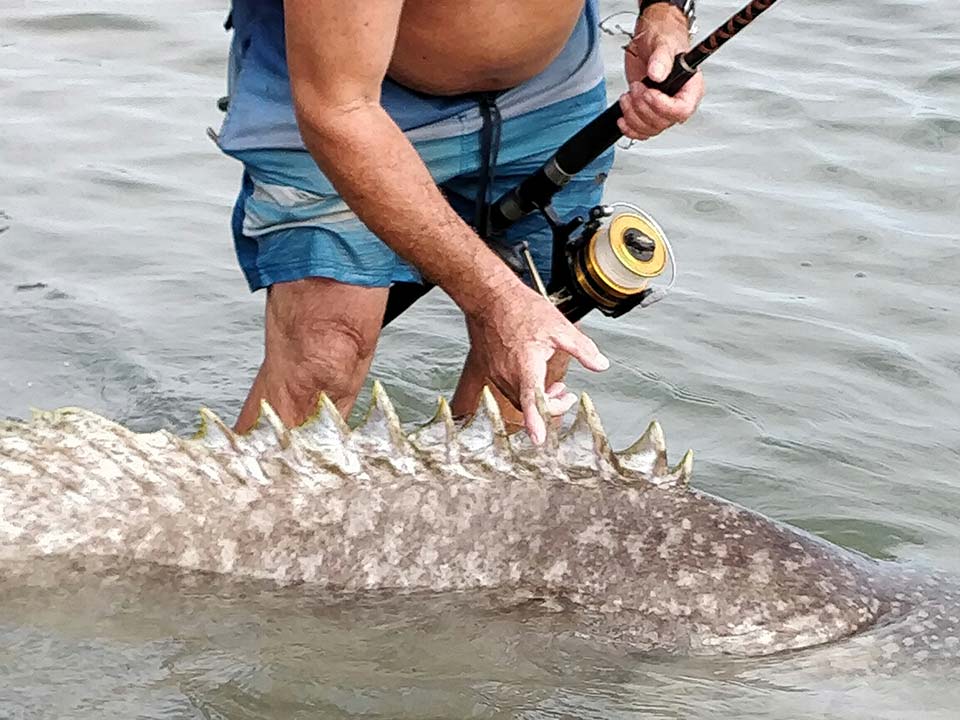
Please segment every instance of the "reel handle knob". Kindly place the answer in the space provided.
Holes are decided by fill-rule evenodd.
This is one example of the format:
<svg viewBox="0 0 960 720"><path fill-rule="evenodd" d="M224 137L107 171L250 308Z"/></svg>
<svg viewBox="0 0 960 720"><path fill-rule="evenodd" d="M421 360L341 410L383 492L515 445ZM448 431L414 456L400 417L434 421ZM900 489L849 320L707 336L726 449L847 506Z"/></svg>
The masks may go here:
<svg viewBox="0 0 960 720"><path fill-rule="evenodd" d="M624 245L633 257L642 262L649 262L653 258L656 248L656 241L635 228L630 228L625 231L623 238Z"/></svg>

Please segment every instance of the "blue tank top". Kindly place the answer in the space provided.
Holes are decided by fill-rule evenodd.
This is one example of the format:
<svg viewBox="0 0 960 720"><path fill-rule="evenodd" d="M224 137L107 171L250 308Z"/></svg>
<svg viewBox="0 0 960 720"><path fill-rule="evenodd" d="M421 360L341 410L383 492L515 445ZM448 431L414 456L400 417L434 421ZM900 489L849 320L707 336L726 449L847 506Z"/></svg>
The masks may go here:
<svg viewBox="0 0 960 720"><path fill-rule="evenodd" d="M226 153L264 149L305 149L295 119L286 59L282 0L232 0L233 34L228 75L229 106L219 135L219 145ZM576 96L593 88L603 80L603 67L598 46L598 0L586 0L584 10L567 44L557 58L543 71L524 83L501 94L497 101L502 117L506 119ZM471 96L433 96L411 90L387 78L383 81L381 99L383 107L412 141L457 136L480 129L481 118L476 99Z"/></svg>

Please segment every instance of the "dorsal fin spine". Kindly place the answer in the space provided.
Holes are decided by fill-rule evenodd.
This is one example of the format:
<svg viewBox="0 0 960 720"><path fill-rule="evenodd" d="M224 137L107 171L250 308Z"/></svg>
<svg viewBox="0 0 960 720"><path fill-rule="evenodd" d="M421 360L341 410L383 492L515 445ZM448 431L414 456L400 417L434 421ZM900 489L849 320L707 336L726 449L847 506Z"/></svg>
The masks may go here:
<svg viewBox="0 0 960 720"><path fill-rule="evenodd" d="M325 392L319 392L314 412L302 423L298 426L297 431L308 431L316 425L327 425L336 430L345 439L350 433L350 429L334 403Z"/></svg>
<svg viewBox="0 0 960 720"><path fill-rule="evenodd" d="M277 442L281 448L285 449L289 447L291 443L291 437L288 430L279 416L266 399L261 399L260 404L260 414L257 421L256 427L264 424L272 430Z"/></svg>
<svg viewBox="0 0 960 720"><path fill-rule="evenodd" d="M403 432L398 416L382 384L378 381L373 382L370 407L365 418L357 429L358 437L374 440L384 441L397 453L408 454L409 449L406 436Z"/></svg>
<svg viewBox="0 0 960 720"><path fill-rule="evenodd" d="M666 445L662 429L658 422L654 420L649 425L641 437L629 447L618 455L622 462L629 467L635 469L642 464L644 472L651 476L659 475L666 471L667 463Z"/></svg>
<svg viewBox="0 0 960 720"><path fill-rule="evenodd" d="M465 460L469 455L481 452L485 448L492 448L495 454L501 458L512 458L512 450L504 421L497 402L489 388L485 386L481 392L477 410L470 420L457 435L457 443L461 449L461 455Z"/></svg>
<svg viewBox="0 0 960 720"><path fill-rule="evenodd" d="M209 444L215 433L217 437L222 438L234 452L239 452L239 447L236 433L214 412L208 408L202 407L199 412L200 418L200 424L192 439L201 441L205 441Z"/></svg>

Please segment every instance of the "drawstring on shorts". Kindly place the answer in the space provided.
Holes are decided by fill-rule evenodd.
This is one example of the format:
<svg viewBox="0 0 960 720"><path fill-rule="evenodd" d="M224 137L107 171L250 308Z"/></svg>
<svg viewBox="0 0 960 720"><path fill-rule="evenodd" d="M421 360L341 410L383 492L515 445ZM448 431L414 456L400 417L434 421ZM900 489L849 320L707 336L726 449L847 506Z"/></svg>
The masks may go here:
<svg viewBox="0 0 960 720"><path fill-rule="evenodd" d="M492 185L495 179L497 162L501 139L502 119L496 100L498 93L492 92L478 94L478 100L482 121L480 136L480 149L481 161L479 181L476 198L475 227L478 234L485 239L490 240L490 206L493 200L491 196Z"/></svg>

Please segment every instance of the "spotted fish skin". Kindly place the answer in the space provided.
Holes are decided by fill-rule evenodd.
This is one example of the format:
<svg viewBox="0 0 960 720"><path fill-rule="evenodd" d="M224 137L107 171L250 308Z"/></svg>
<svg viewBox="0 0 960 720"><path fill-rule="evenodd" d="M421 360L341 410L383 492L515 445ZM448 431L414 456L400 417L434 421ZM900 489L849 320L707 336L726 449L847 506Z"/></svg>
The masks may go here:
<svg viewBox="0 0 960 720"><path fill-rule="evenodd" d="M372 409L360 429L350 430L327 398L321 397L316 415L299 428L286 428L266 404L253 431L239 436L206 409L196 438L182 438L165 431L138 434L81 408L36 413L31 420L0 423L0 568L24 568L33 557L138 562L290 583L311 583L340 591L496 591L573 610L584 632L622 642L640 650L757 656L830 644L834 663L863 661L873 667L936 661L955 665L960 656L960 595L952 581L874 560L689 486L692 454L669 468L661 429L654 422L637 443L621 453L613 453L591 401L584 395L576 421L563 437L551 434L542 448L507 434L492 396L485 392L480 410L469 425L458 429L444 400L433 422L406 435L382 387L375 385Z"/></svg>

